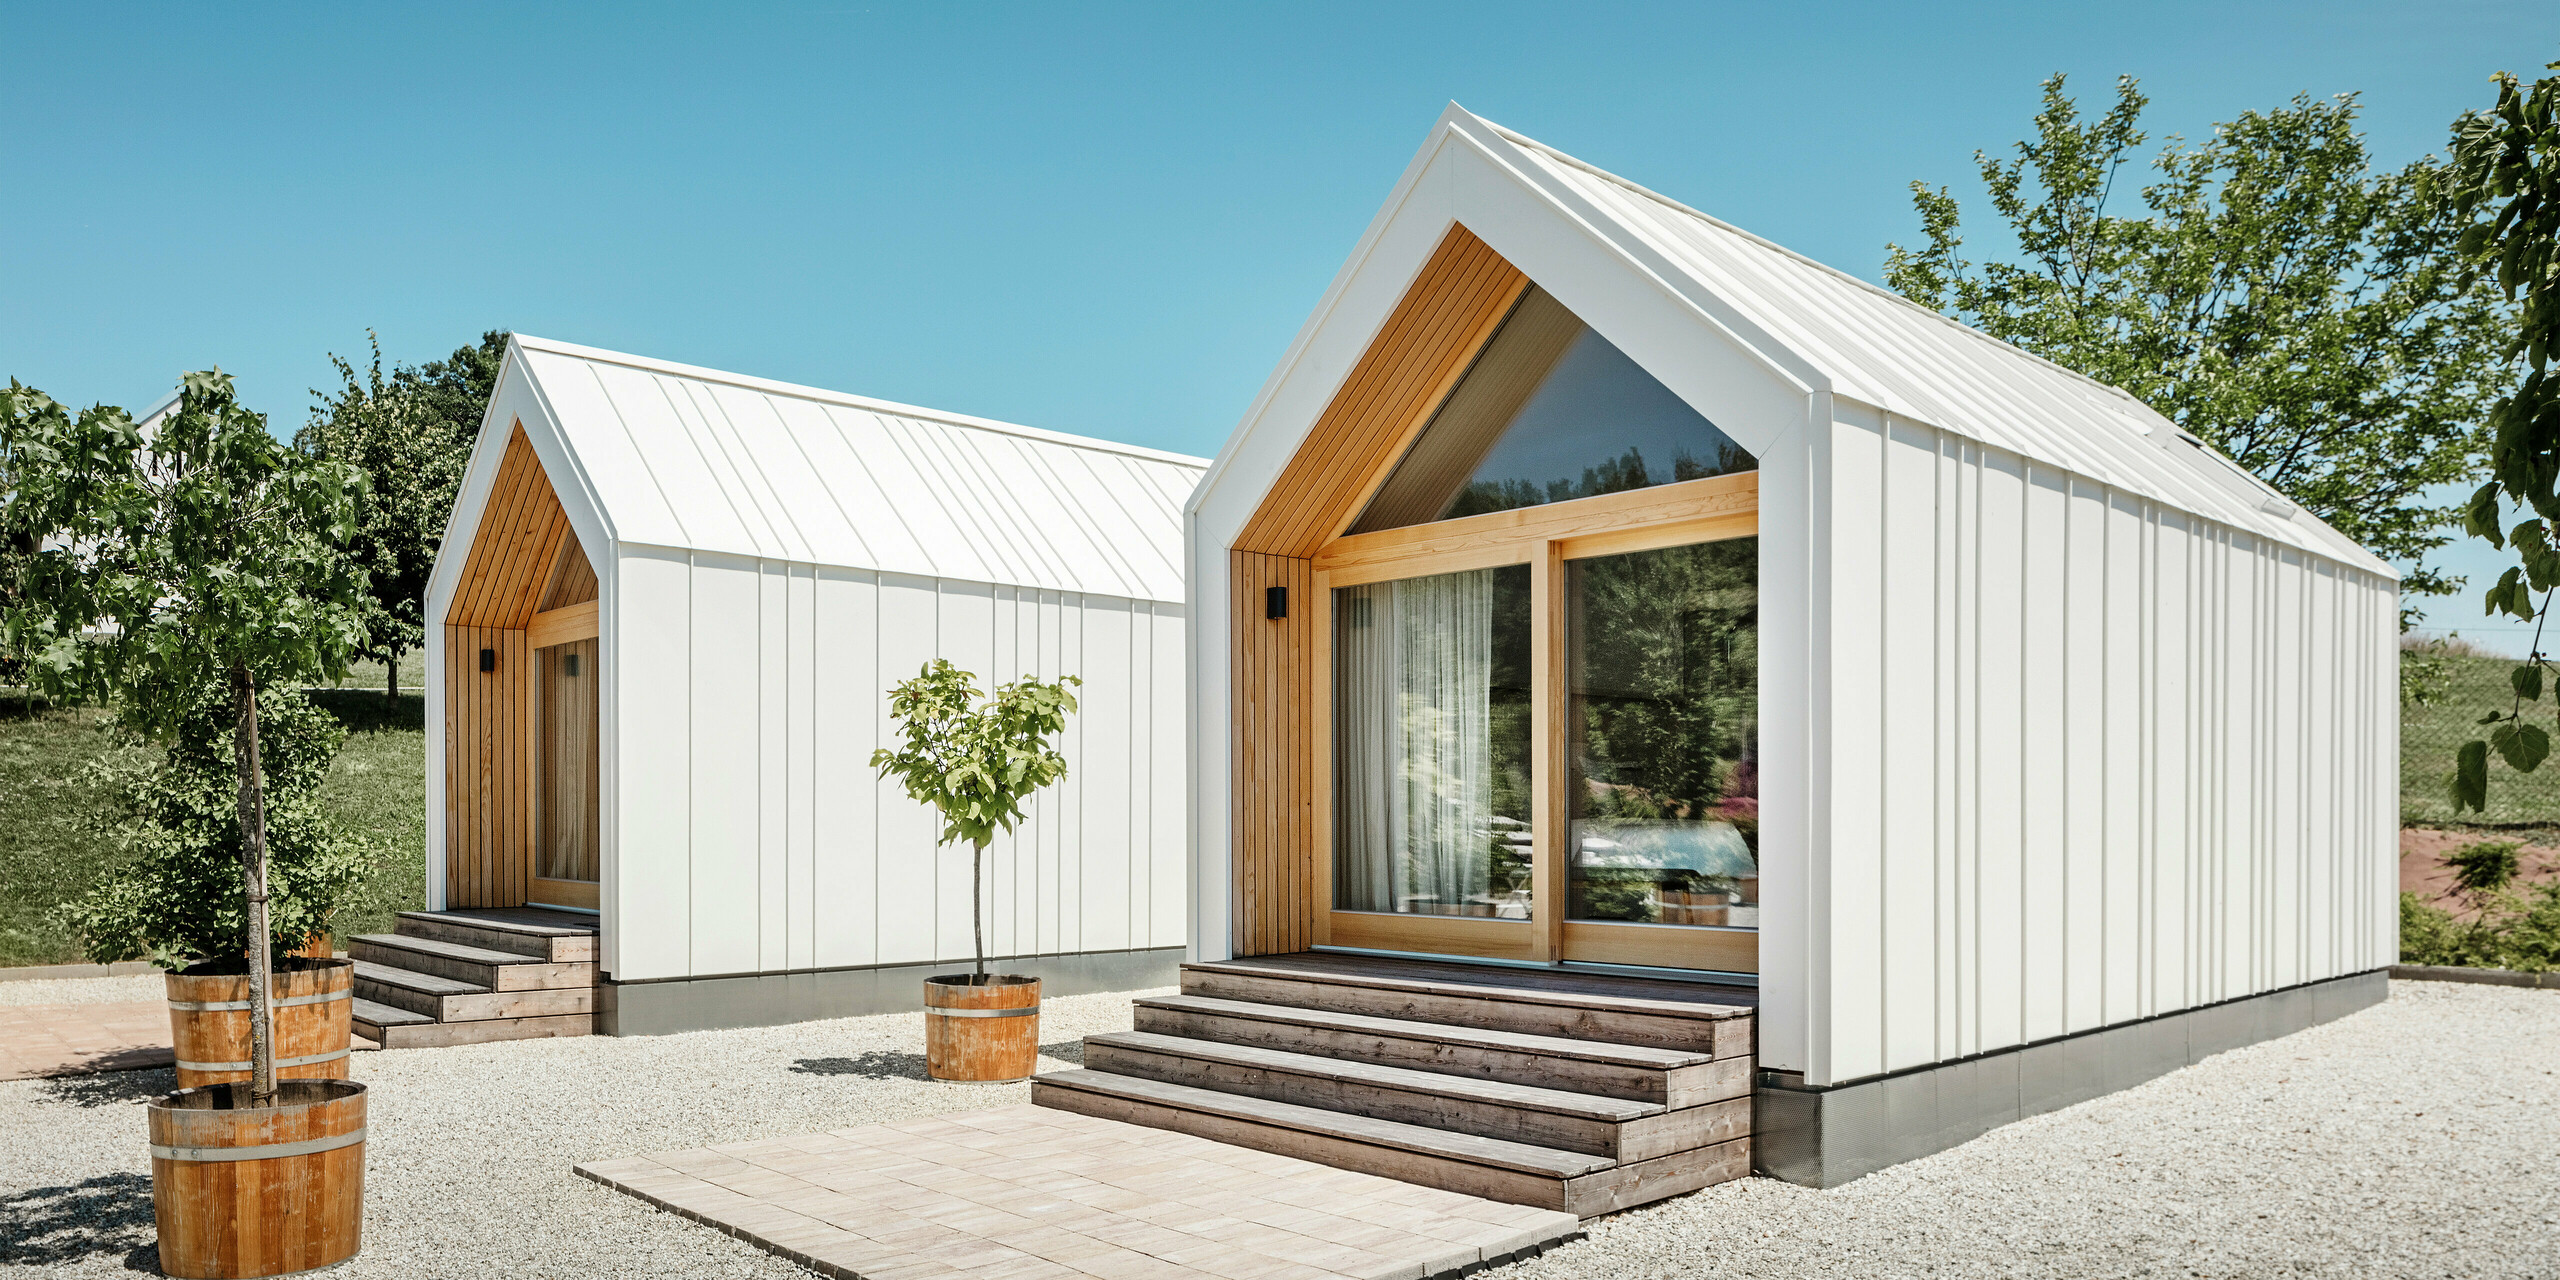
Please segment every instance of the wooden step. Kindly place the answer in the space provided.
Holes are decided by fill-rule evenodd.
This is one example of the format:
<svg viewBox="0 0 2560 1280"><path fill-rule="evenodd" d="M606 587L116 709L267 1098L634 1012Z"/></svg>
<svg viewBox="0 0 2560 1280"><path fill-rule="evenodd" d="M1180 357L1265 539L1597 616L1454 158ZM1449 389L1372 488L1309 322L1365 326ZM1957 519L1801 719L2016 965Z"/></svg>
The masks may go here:
<svg viewBox="0 0 2560 1280"><path fill-rule="evenodd" d="M373 1037L386 1049L425 1048L520 1039L584 1036L592 1033L592 1014L575 1014L486 1019L446 1023L425 1021L381 1027L381 1034Z"/></svg>
<svg viewBox="0 0 2560 1280"><path fill-rule="evenodd" d="M592 1012L593 987L573 987L494 992L485 986L360 960L355 962L354 989L357 997L420 1014L441 1022L586 1013Z"/></svg>
<svg viewBox="0 0 2560 1280"><path fill-rule="evenodd" d="M1674 1111L1654 1104L1486 1079L1143 1032L1090 1035L1084 1041L1085 1068L1270 1100L1630 1162L1746 1136L1751 1121L1750 1098L1737 1098Z"/></svg>
<svg viewBox="0 0 2560 1280"><path fill-rule="evenodd" d="M595 927L541 922L559 913L480 913L411 911L398 913L395 930L396 935L460 944L516 954L551 962L590 962L596 960L596 934Z"/></svg>
<svg viewBox="0 0 2560 1280"><path fill-rule="evenodd" d="M354 1034L381 1044L390 1030L433 1024L433 1019L410 1010L378 1003L359 994L352 1000L351 1029Z"/></svg>
<svg viewBox="0 0 2560 1280"><path fill-rule="evenodd" d="M1257 1046L1327 1058L1365 1061L1422 1071L1536 1082L1542 1087L1657 1104L1678 1110L1750 1095L1750 1057L1714 1058L1704 1052L1594 1042L1497 1030L1184 995L1140 999L1135 1002L1135 1029L1162 1035Z"/></svg>
<svg viewBox="0 0 2560 1280"><path fill-rule="evenodd" d="M522 991L593 986L596 966L593 962L551 962L520 954L419 937L375 934L352 938L348 949L353 959L474 984L493 991Z"/></svg>
<svg viewBox="0 0 2560 1280"><path fill-rule="evenodd" d="M1495 1200L1564 1210L1588 1217L1747 1174L1748 1138L1629 1164L1598 1157L1135 1077L1077 1069L1034 1077L1032 1095L1035 1104L1154 1127Z"/></svg>
<svg viewBox="0 0 2560 1280"><path fill-rule="evenodd" d="M1703 998L1729 989L1700 986L1698 1001L1604 994L1613 982L1603 976L1587 979L1593 990L1557 990L1528 985L1534 981L1571 981L1549 973L1516 974L1453 965L1409 966L1423 976L1338 971L1285 961L1245 960L1182 965L1181 987L1183 994L1551 1036L1701 1052L1716 1058L1748 1056L1753 1050L1753 1006Z"/></svg>

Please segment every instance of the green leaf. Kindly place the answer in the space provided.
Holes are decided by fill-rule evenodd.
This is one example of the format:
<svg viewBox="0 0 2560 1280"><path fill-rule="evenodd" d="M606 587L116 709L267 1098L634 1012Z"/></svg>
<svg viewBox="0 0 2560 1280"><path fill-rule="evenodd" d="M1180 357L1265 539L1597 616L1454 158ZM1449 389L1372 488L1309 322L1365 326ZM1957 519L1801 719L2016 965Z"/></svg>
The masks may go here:
<svg viewBox="0 0 2560 1280"><path fill-rule="evenodd" d="M2539 664L2527 663L2515 667L2511 672L2511 687L2518 698L2530 701L2538 700L2542 690L2543 673Z"/></svg>
<svg viewBox="0 0 2560 1280"><path fill-rule="evenodd" d="M2472 740L2458 749L2455 769L2448 778L2448 790L2454 810L2457 814L2467 808L2474 811L2485 811L2487 780L2487 742Z"/></svg>
<svg viewBox="0 0 2560 1280"><path fill-rule="evenodd" d="M2492 733L2491 741L2508 764L2521 773L2531 773L2549 756L2550 742L2547 733L2539 727L2519 720L2505 723Z"/></svg>

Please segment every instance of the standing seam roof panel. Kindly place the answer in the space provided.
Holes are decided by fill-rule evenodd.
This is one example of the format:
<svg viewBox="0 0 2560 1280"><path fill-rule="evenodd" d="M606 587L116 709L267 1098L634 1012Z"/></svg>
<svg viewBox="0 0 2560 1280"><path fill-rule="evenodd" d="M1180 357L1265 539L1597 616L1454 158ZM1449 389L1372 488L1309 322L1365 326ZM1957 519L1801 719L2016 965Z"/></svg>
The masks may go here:
<svg viewBox="0 0 2560 1280"><path fill-rule="evenodd" d="M975 419L948 419L809 388L796 388L520 336L515 340L526 370L593 486L616 536L628 541L775 559L1133 599L1181 602L1179 505L1165 491L1189 493L1206 461Z"/></svg>
<svg viewBox="0 0 2560 1280"><path fill-rule="evenodd" d="M2222 458L2186 443L2172 424L2129 395L2071 373L1867 284L1784 251L1496 127L1529 176L1590 207L1746 314L1831 377L1839 394L2170 506L2373 573L2377 562L2348 539L2314 520L2285 518L2263 508L2269 493Z"/></svg>

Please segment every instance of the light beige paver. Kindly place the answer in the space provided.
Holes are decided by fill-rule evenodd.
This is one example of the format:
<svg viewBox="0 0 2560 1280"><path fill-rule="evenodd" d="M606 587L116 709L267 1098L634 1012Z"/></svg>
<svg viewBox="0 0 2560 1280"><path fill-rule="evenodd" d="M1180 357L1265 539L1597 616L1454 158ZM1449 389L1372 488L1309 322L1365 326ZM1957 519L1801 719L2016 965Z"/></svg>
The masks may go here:
<svg viewBox="0 0 2560 1280"><path fill-rule="evenodd" d="M1533 1253L1581 1234L1572 1214L1505 1205L1154 1129L1024 1104L957 1115L578 1165L580 1175L744 1239L826 1275L871 1280L1069 1280L1320 1280L1327 1277L1428 1277Z"/></svg>

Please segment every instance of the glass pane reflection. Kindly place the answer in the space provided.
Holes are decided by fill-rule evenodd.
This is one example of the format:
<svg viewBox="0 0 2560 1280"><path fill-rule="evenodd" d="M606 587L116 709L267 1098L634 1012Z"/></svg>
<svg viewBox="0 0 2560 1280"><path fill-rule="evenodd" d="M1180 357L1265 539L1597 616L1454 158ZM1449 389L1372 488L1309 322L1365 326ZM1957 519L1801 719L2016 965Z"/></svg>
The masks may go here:
<svg viewBox="0 0 2560 1280"><path fill-rule="evenodd" d="M1571 562L1567 571L1571 840L1569 919L1661 924L1756 927L1759 901L1756 752L1756 539L1746 538Z"/></svg>

